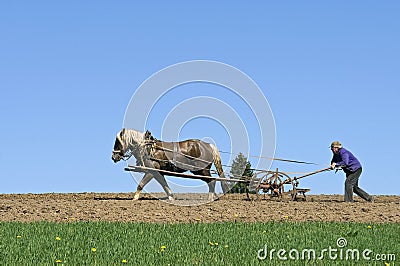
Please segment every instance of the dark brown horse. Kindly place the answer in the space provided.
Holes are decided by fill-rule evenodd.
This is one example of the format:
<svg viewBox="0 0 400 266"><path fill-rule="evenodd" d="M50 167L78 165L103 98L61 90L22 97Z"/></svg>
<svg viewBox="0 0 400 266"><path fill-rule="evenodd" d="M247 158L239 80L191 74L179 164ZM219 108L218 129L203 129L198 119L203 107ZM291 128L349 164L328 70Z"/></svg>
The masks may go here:
<svg viewBox="0 0 400 266"><path fill-rule="evenodd" d="M136 159L136 165L157 169L181 173L186 171L190 171L195 175L211 176L210 170L213 162L220 178L224 178L220 154L215 145L196 139L191 139L179 142L165 142L155 139L148 130L144 133L131 129L123 129L117 134L112 155L112 160L116 163L122 159L126 160L133 155ZM146 172L139 184L134 196L134 200L138 200L143 187L154 177L161 185L167 194L169 199L173 201L173 194L166 181L164 175L158 172ZM203 181L207 182L209 187L209 200L213 200L215 196L215 180L203 179ZM229 188L226 181L221 181L223 192L228 192Z"/></svg>

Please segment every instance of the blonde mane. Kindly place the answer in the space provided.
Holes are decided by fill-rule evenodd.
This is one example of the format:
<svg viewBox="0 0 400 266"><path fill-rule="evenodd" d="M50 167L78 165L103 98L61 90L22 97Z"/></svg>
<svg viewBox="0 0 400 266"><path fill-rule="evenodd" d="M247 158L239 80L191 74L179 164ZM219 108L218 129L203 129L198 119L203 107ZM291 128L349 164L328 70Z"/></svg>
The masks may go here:
<svg viewBox="0 0 400 266"><path fill-rule="evenodd" d="M126 150L131 150L133 151L137 149L141 150L141 149L144 145L144 133L138 131L133 129L123 129L123 134L121 134L122 139L120 140L123 145L123 149Z"/></svg>

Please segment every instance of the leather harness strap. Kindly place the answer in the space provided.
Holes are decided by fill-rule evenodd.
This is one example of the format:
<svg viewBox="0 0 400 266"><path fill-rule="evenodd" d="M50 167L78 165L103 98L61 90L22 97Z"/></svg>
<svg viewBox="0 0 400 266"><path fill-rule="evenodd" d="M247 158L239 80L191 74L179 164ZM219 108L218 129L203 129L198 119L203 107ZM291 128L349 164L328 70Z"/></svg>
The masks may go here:
<svg viewBox="0 0 400 266"><path fill-rule="evenodd" d="M176 165L177 154L178 152L177 142L174 142L173 145L174 150L173 155L173 164Z"/></svg>

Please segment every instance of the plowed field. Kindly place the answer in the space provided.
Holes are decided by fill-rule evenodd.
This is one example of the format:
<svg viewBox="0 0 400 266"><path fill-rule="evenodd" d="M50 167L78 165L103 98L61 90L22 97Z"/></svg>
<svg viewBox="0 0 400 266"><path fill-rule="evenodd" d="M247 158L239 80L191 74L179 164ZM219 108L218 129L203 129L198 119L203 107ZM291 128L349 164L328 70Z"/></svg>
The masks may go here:
<svg viewBox="0 0 400 266"><path fill-rule="evenodd" d="M293 221L327 221L385 223L400 223L400 196L376 196L374 203L366 202L355 196L356 203L344 203L342 195L308 195L307 200L294 202L287 199L279 200L275 198L266 200L261 196L260 200L246 200L246 196L241 194L228 194L213 202L196 206L179 206L155 199L150 194L142 194L140 201L132 201L133 194L127 193L82 193L74 194L6 194L0 195L0 221L21 221L25 222L36 221L70 222L77 221L110 221L133 222L168 223L213 222L235 221L242 222ZM196 194L176 195L176 202L187 200Z"/></svg>

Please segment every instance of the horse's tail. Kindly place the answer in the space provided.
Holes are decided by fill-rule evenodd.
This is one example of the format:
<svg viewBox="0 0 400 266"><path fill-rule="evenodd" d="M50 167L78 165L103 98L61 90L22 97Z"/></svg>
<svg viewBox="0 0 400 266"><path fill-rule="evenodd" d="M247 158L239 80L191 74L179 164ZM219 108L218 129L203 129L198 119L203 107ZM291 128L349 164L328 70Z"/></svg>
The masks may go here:
<svg viewBox="0 0 400 266"><path fill-rule="evenodd" d="M211 146L213 153L213 161L216 168L218 174L220 178L225 178L224 172L223 171L222 162L221 158L220 153L216 146L212 144L209 145ZM228 182L225 181L221 181L221 185L223 192L223 193L227 193L230 189Z"/></svg>

